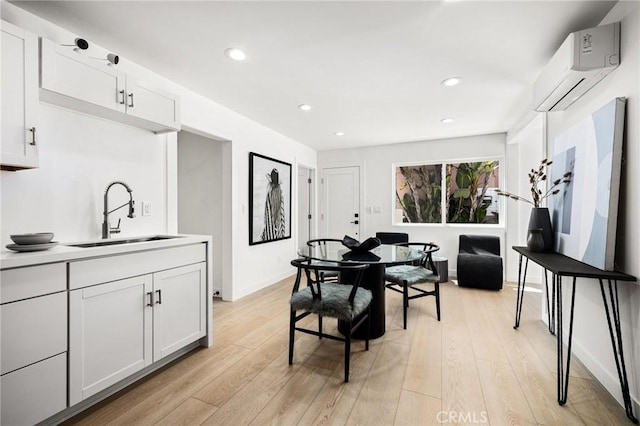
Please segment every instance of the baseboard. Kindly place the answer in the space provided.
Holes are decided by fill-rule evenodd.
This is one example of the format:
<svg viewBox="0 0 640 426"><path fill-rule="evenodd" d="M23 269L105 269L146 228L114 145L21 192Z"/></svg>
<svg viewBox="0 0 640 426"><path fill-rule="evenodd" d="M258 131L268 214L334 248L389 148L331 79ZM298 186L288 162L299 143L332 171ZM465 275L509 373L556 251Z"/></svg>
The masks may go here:
<svg viewBox="0 0 640 426"><path fill-rule="evenodd" d="M238 292L234 292L233 297L231 301L235 301L265 288L266 288L294 275L295 272L293 270L289 270L273 276L267 279L261 281L249 287L242 288Z"/></svg>
<svg viewBox="0 0 640 426"><path fill-rule="evenodd" d="M573 338L572 347L573 356L577 358L594 377L612 396L620 405L624 410L624 402L621 391L620 383L616 372L611 372L604 367L598 360L577 341ZM630 394L634 407L634 413L637 417L640 409L640 400L637 395ZM630 372L627 368L627 377Z"/></svg>

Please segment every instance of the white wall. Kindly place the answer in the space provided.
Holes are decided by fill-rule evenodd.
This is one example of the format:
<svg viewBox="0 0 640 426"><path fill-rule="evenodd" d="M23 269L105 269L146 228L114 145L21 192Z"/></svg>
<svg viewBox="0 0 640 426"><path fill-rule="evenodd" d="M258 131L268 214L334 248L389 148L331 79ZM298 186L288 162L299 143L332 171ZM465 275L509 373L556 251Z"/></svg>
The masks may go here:
<svg viewBox="0 0 640 426"><path fill-rule="evenodd" d="M432 241L440 245L441 249L437 255L449 258L449 270L455 275L458 246L458 235L463 234L477 234L496 235L501 238L501 250L504 258L505 249L504 242L504 226L486 225L439 224L421 225L392 225L392 210L395 205L394 191L393 164L417 162L437 162L453 160L475 160L485 158L497 158L504 161L505 151L505 133L479 136L378 146L357 149L322 151L318 153L318 170L331 167L360 166L361 198L360 212L361 224L361 239L371 236L380 231L408 232L412 241ZM368 206L381 207L381 213L367 213Z"/></svg>
<svg viewBox="0 0 640 426"><path fill-rule="evenodd" d="M128 208L123 208L109 216L113 227L121 217L121 236L141 235L162 232L166 229L166 136L159 136L147 131L72 112L41 103L39 110L40 158L40 168L15 172L2 171L0 175L2 224L2 247L9 243L9 234L51 231L55 233L55 241L68 242L101 238L101 229L104 191L107 185L114 180L123 180L132 188L137 210L135 219L126 218ZM118 185L111 188L109 195L109 206L112 210L130 199L124 188ZM140 208L142 200L152 202L152 215L142 217Z"/></svg>
<svg viewBox="0 0 640 426"><path fill-rule="evenodd" d="M553 141L555 137L616 97L627 97L626 126L624 146L624 162L622 173L617 235L616 260L619 269L640 278L640 196L638 185L640 181L640 30L640 2L620 1L611 11L601 25L621 20L621 64L615 71L600 82L566 111L548 114L549 152L553 152ZM599 286L596 280L578 280L575 307L574 352L615 397L621 401L621 395ZM620 282L619 291L621 325L631 391L636 403L636 417L638 413L638 400L640 392L640 284Z"/></svg>
<svg viewBox="0 0 640 426"><path fill-rule="evenodd" d="M533 119L515 135L508 139L506 154L507 158L505 171L507 178L504 187L506 191L531 199L530 194L531 185L528 178L528 170L537 169L546 155L546 121L544 113L533 114ZM506 254L506 279L513 282L518 281L519 254L510 248L515 245L522 246L526 245L528 223L533 205L524 202L508 199L504 199L506 211L506 245L507 249ZM527 270L527 283L543 283L542 270L538 265L529 263Z"/></svg>
<svg viewBox="0 0 640 426"><path fill-rule="evenodd" d="M232 264L233 276L223 276L223 298L233 300L252 293L290 275L292 271L289 262L296 255L296 223L292 223L292 238L271 243L249 246L248 221L248 184L249 152L257 152L292 164L292 171L297 170L297 165L301 164L315 168L316 158L315 151L270 129L249 120L192 92L182 91L183 110L182 121L184 126L231 141L231 164L223 164L223 169L230 166L232 173L229 220L224 219L225 229L231 231L230 245L224 247L223 262ZM292 174L293 183L291 193L296 194L297 184L297 172ZM292 203L292 217L297 217L297 202ZM232 281L233 287L231 292L225 288ZM232 258L224 258L231 253Z"/></svg>
<svg viewBox="0 0 640 426"><path fill-rule="evenodd" d="M123 230L131 234L167 232L177 230L177 166L175 133L162 136L43 105L41 118L41 169L15 172L2 172L2 219L3 238L11 232L53 230L60 241L97 238L100 234L101 188L114 178L130 181L137 199L138 194L153 202L154 215L147 219L122 220ZM294 171L298 162L315 168L317 154L311 149L135 64L135 58L121 58L118 68L147 80L157 86L180 95L182 104L182 125L190 131L206 136L232 141L228 153L223 152L222 176L232 176L231 185L223 189L223 201L228 199L222 213L224 225L222 241L216 248L222 251L222 285L225 299L233 300L267 286L293 273L288 261L296 254L295 222L292 226L292 239L248 247L248 153L252 151L292 163ZM1 1L2 18L20 27L58 42L73 40L75 35L11 4ZM118 46L99 47L90 41L91 56L99 57L110 51L119 51ZM294 194L296 176L294 172Z"/></svg>

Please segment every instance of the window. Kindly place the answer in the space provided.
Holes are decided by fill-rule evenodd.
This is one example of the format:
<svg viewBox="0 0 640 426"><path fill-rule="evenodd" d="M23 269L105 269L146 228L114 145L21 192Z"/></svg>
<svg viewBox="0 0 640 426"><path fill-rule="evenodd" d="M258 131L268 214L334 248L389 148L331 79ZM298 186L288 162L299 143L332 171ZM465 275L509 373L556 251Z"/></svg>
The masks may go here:
<svg viewBox="0 0 640 426"><path fill-rule="evenodd" d="M499 208L497 190L499 186L499 160L472 162L419 164L395 166L394 170L395 188L395 211L393 220L395 224L406 223L426 224L451 223L499 224Z"/></svg>
<svg viewBox="0 0 640 426"><path fill-rule="evenodd" d="M495 191L499 188L498 161L484 161L480 162L474 162L451 164L446 164L447 212L447 223L456 223L498 224L498 197Z"/></svg>
<svg viewBox="0 0 640 426"><path fill-rule="evenodd" d="M437 164L426 165L404 166L396 167L395 179L396 183L396 223L441 223L442 219L441 199L442 195L442 164Z"/></svg>

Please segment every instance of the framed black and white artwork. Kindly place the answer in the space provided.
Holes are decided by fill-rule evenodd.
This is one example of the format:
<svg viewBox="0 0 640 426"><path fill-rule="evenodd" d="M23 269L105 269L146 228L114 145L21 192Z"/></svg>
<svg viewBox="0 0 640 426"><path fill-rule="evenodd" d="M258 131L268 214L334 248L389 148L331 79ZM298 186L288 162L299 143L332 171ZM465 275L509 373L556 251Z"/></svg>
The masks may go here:
<svg viewBox="0 0 640 426"><path fill-rule="evenodd" d="M249 244L254 245L291 238L291 185L292 177L291 164L273 158L250 152L249 157Z"/></svg>

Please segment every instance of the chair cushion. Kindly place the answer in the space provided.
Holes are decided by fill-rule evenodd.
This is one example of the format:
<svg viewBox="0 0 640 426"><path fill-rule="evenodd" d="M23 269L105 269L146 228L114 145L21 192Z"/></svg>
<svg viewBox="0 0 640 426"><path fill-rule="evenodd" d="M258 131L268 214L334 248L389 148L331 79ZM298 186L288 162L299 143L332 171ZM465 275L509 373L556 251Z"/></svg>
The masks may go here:
<svg viewBox="0 0 640 426"><path fill-rule="evenodd" d="M361 288L357 289L352 308L348 299L353 286L344 284L334 283L322 283L321 288L322 299L314 299L310 287L303 288L291 296L290 303L294 310L307 310L325 316L337 318L341 320L350 321L365 311L371 302L372 298L372 294L369 290ZM317 284L313 284L314 288L317 293Z"/></svg>
<svg viewBox="0 0 640 426"><path fill-rule="evenodd" d="M457 259L457 273L458 285L461 287L467 287L497 290L502 289L503 283L503 266L501 257L493 255L479 255L463 253L459 253Z"/></svg>
<svg viewBox="0 0 640 426"><path fill-rule="evenodd" d="M431 282L434 283L439 282L439 276L435 273L426 268L421 266L405 265L399 265L386 268L385 273L385 280L394 283L401 284L405 281L409 285L427 282Z"/></svg>

